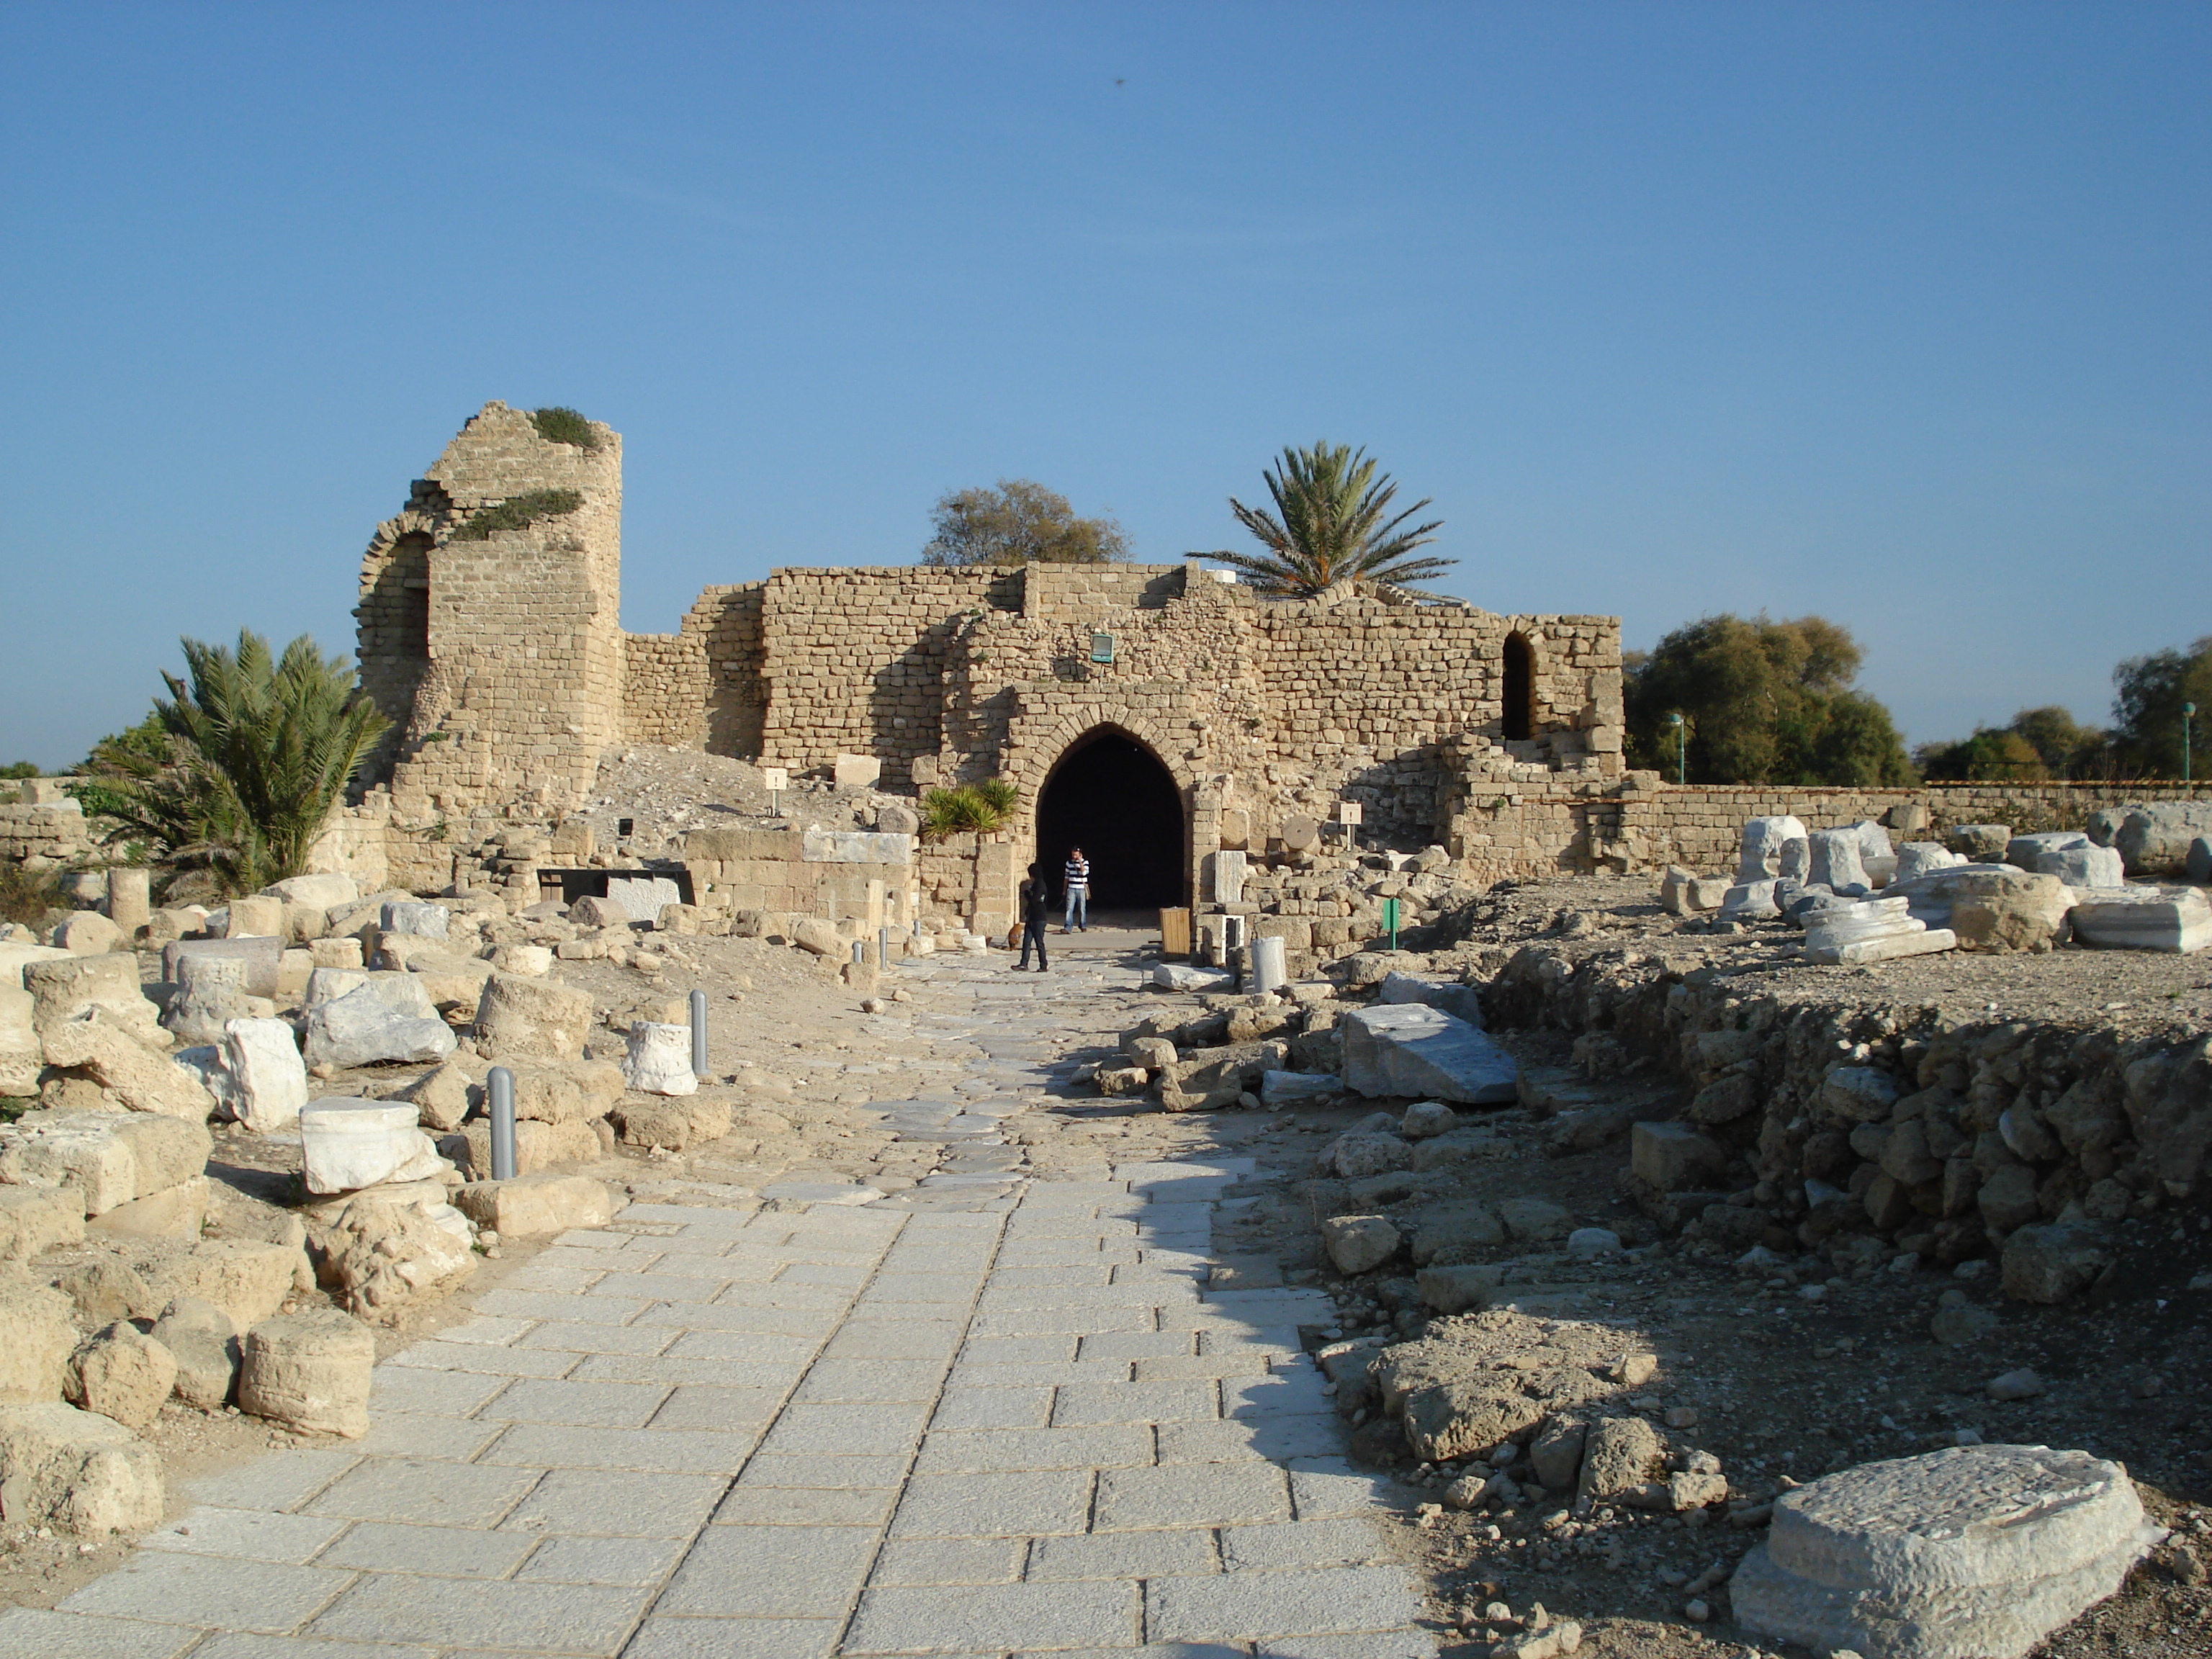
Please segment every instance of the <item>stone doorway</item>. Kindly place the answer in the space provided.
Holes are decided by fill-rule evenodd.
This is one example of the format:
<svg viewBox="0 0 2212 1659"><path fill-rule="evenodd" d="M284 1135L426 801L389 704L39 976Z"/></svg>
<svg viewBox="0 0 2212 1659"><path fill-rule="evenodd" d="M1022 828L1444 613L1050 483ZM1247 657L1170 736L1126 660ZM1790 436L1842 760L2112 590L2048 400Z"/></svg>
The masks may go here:
<svg viewBox="0 0 2212 1659"><path fill-rule="evenodd" d="M1040 792L1036 812L1036 855L1059 905L1061 872L1071 847L1082 846L1092 866L1091 911L1152 911L1187 903L1184 809L1181 793L1168 769L1147 746L1117 727L1101 726L1079 738L1060 757Z"/></svg>

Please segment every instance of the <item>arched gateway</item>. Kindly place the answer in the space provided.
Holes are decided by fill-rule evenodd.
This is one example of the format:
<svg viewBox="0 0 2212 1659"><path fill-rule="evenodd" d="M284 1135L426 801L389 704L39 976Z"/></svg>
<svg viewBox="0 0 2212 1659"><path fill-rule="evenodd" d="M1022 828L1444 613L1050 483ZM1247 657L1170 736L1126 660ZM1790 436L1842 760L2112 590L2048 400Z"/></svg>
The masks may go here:
<svg viewBox="0 0 2212 1659"><path fill-rule="evenodd" d="M1038 793L1036 814L1036 857L1055 889L1070 848L1081 845L1092 866L1091 904L1095 911L1152 910L1188 902L1187 838L1182 794L1169 770L1150 747L1119 726L1103 724L1072 741L1053 766Z"/></svg>

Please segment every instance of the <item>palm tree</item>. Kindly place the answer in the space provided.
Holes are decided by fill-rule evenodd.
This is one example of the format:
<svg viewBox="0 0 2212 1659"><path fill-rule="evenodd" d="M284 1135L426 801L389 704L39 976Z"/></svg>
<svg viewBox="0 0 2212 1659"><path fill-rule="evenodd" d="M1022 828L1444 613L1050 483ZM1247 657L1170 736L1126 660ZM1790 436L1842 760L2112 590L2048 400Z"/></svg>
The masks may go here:
<svg viewBox="0 0 2212 1659"><path fill-rule="evenodd" d="M182 640L190 682L164 672L171 698L155 700L155 715L170 742L172 761L149 774L113 780L130 809L121 816L151 834L173 853L205 861L229 892L246 892L301 872L311 846L388 722L360 692L348 661L326 659L305 635L293 641L274 659L265 639L241 629L236 649Z"/></svg>
<svg viewBox="0 0 2212 1659"><path fill-rule="evenodd" d="M1277 513L1249 507L1231 497L1230 504L1237 518L1268 550L1261 555L1223 551L1211 555L1248 574L1259 592L1274 595L1311 596L1341 580L1357 577L1401 585L1426 581L1442 574L1457 561L1431 556L1408 557L1413 550L1433 540L1441 520L1401 529L1406 521L1431 504L1427 497L1393 517L1385 518L1397 486L1364 452L1319 441L1309 449L1287 448L1264 477Z"/></svg>

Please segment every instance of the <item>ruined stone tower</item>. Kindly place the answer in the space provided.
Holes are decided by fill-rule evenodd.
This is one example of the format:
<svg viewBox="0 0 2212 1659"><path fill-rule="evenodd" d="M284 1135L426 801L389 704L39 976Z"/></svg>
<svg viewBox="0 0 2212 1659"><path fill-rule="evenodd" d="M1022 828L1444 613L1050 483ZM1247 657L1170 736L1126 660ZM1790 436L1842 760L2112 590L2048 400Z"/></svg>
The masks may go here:
<svg viewBox="0 0 2212 1659"><path fill-rule="evenodd" d="M412 489L406 510L379 526L362 561L356 616L362 684L393 725L374 772L402 809L523 800L557 811L581 799L592 780L599 750L621 738L625 653L619 623L621 438L600 423L552 424L557 437L541 430L538 417L494 400L471 418Z"/></svg>

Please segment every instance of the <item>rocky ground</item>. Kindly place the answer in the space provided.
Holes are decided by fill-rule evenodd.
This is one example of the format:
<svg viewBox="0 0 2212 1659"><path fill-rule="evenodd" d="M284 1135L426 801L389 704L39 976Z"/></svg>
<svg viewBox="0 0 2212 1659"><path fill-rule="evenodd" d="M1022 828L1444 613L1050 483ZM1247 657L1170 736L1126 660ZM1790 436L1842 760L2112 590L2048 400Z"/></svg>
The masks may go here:
<svg viewBox="0 0 2212 1659"><path fill-rule="evenodd" d="M1116 1170L1253 1159L1253 1170L1216 1203L1200 1281L1215 1293L1318 1288L1335 1311L1302 1325L1308 1353L1426 1341L1476 1367L1522 1355L1565 1357L1676 1451L1717 1458L1728 1499L1680 1516L1609 1504L1584 1512L1516 1466L1471 1509L1467 1455L1424 1466L1375 1413L1336 1431L1389 1475L1376 1554L1419 1571L1428 1628L1445 1653L1486 1654L1577 1620L1583 1652L1620 1656L1767 1653L1730 1625L1725 1576L1759 1535L1763 1504L1785 1486L1847 1465L1979 1437L2084 1448L2128 1465L2154 1516L2176 1535L2120 1595L2052 1640L2051 1656L2212 1654L2212 1471L2199 1421L2212 1370L2212 1226L2201 1204L2127 1222L2123 1268L2087 1301L2043 1309L1999 1299L1985 1267L1956 1273L1869 1261L1840 1273L1781 1237L1746 1255L1668 1237L1636 1207L1618 1144L1580 1152L1559 1143L1543 1090L1578 1085L1565 1033L1503 1032L1532 1082L1521 1103L1458 1114L1454 1158L1437 1168L1353 1182L1316 1174L1316 1158L1376 1103L1165 1115L1144 1099L1102 1100L1082 1080L1141 1016L1200 1011L1196 999L1140 988L1139 940L1098 935L1060 963L1066 987L1014 972L1006 953L890 975L875 1014L811 957L755 939L656 939L646 972L601 960L563 963L564 981L590 990L606 1022L594 1044L613 1053L628 1018L700 988L709 994L714 1085L741 1115L729 1136L672 1153L622 1147L584 1169L643 1205L719 1210L757 1205L786 1182L867 1183L908 1213L1002 1203L1056 1182L1109 1182ZM1665 915L1640 882L1596 880L1501 888L1419 941L1478 974L1528 941L1589 939L1759 973L1864 977L1790 962L1783 929L1726 934ZM2203 959L2064 951L2032 957L1934 957L1880 967L1882 991L2021 1017L2087 1006L2159 1031L2212 1026L2212 966ZM1422 1304L1411 1261L1345 1276L1322 1249L1319 1224L1337 1214L1382 1213L1417 1237L1425 1216L1475 1207L1528 1218L1525 1229L1447 1237L1440 1260L1499 1271L1486 1310L1440 1316ZM267 1237L295 1201L297 1142L232 1128L217 1135L218 1231ZM281 1443L338 1451L343 1445L170 1404L152 1427L180 1511L195 1481ZM0 1532L0 1603L49 1607L116 1566L126 1547ZM382 1356L453 1329L537 1262L539 1249L506 1242L453 1296L412 1307L378 1334ZM424 1068L388 1066L325 1079L329 1092L395 1095ZM1569 1226L1609 1229L1623 1248L1585 1255L1565 1247ZM1600 1085L1639 1101L1662 1085L1633 1075ZM973 988L984 965L1014 996L998 1001ZM1965 1341L1937 1342L1932 1327L1947 1305ZM1646 1354L1651 1367L1606 1376L1608 1366ZM1998 1391L1990 1382L2025 1370L2036 1378Z"/></svg>

